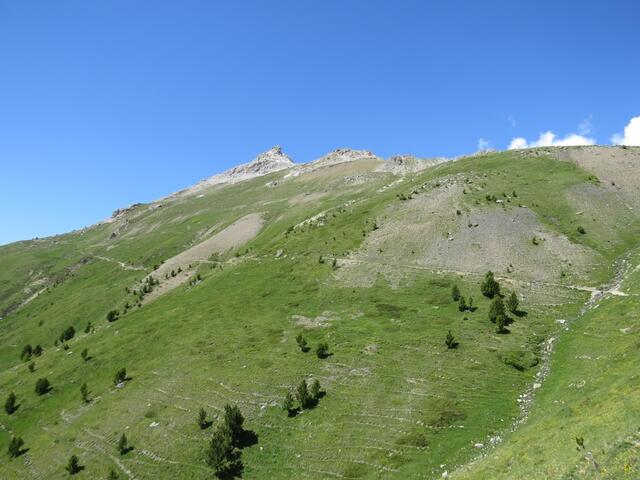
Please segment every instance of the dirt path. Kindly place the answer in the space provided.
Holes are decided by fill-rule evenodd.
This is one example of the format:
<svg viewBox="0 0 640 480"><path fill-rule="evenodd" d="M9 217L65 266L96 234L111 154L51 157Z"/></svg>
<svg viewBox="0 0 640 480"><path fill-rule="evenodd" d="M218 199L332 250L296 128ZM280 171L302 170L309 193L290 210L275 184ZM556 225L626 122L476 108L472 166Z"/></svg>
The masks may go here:
<svg viewBox="0 0 640 480"><path fill-rule="evenodd" d="M144 271L147 269L144 267L131 265L117 260L106 257L93 254L92 256L95 258L112 263L116 263L122 268L126 270Z"/></svg>

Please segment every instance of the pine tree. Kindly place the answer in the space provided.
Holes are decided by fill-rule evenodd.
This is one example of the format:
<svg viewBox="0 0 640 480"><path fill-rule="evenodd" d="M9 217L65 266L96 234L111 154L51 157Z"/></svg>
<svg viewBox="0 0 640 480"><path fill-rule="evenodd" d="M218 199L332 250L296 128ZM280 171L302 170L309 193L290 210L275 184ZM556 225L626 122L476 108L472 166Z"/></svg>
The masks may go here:
<svg viewBox="0 0 640 480"><path fill-rule="evenodd" d="M506 304L507 307L510 312L515 314L518 311L519 303L517 295L515 292L512 292L510 296L508 298Z"/></svg>
<svg viewBox="0 0 640 480"><path fill-rule="evenodd" d="M40 345L36 345L33 350L33 355L37 357L41 356L41 355L43 351L42 347Z"/></svg>
<svg viewBox="0 0 640 480"><path fill-rule="evenodd" d="M449 330L445 340L445 343L448 349L454 349L456 348L458 344L455 340L450 330Z"/></svg>
<svg viewBox="0 0 640 480"><path fill-rule="evenodd" d="M320 384L318 380L319 379L315 379L311 386L310 391L311 398L315 400L318 400L320 396L321 388Z"/></svg>
<svg viewBox="0 0 640 480"><path fill-rule="evenodd" d="M458 286L454 284L452 288L451 294L454 301L458 301L460 298L460 292Z"/></svg>
<svg viewBox="0 0 640 480"><path fill-rule="evenodd" d="M208 424L207 419L206 421L207 414L204 408L200 408L197 419L197 423L201 430L207 428Z"/></svg>
<svg viewBox="0 0 640 480"><path fill-rule="evenodd" d="M125 381L127 377L126 370L125 368L120 368L116 373L114 377L114 384L117 385L121 384L121 383L125 382Z"/></svg>
<svg viewBox="0 0 640 480"><path fill-rule="evenodd" d="M317 357L323 359L328 357L329 355L329 348L327 343L326 342L322 342L317 346L316 351L316 353Z"/></svg>
<svg viewBox="0 0 640 480"><path fill-rule="evenodd" d="M298 334L296 338L296 341L301 351L306 353L309 349L307 345L307 342L302 335L303 334Z"/></svg>
<svg viewBox="0 0 640 480"><path fill-rule="evenodd" d="M505 307L503 302L501 298L497 297L492 301L488 315L491 322L496 323L496 319L501 316L505 316Z"/></svg>
<svg viewBox="0 0 640 480"><path fill-rule="evenodd" d="M79 464L79 460L77 456L76 455L72 455L69 459L66 467L65 468L67 472L71 475L73 475L81 471L83 469L82 468Z"/></svg>
<svg viewBox="0 0 640 480"><path fill-rule="evenodd" d="M11 392L8 396L5 402L5 410L8 415L12 414L17 410L16 399L17 398L14 392Z"/></svg>
<svg viewBox="0 0 640 480"><path fill-rule="evenodd" d="M231 406L227 404L224 408L225 412L224 411L223 425L230 435L232 445L236 447L240 446L244 430L243 428L244 418L241 412L237 406Z"/></svg>
<svg viewBox="0 0 640 480"><path fill-rule="evenodd" d="M496 319L496 333L505 333L506 329L505 328L508 322L508 317L504 314L500 314Z"/></svg>
<svg viewBox="0 0 640 480"><path fill-rule="evenodd" d="M16 458L22 454L22 449L24 442L22 438L18 437L12 437L9 443L8 448L8 453L11 458Z"/></svg>
<svg viewBox="0 0 640 480"><path fill-rule="evenodd" d="M288 414L290 416L292 415L294 408L294 402L293 397L290 392L287 392L284 398L282 405L283 410L285 410Z"/></svg>
<svg viewBox="0 0 640 480"><path fill-rule="evenodd" d="M311 397L310 397L307 385L306 380L303 379L297 388L296 393L296 397L300 405L300 409L304 409L308 407L310 403Z"/></svg>
<svg viewBox="0 0 640 480"><path fill-rule="evenodd" d="M494 298L494 296L499 295L500 291L500 287L499 283L495 280L494 275L490 270L485 276L485 279L481 285L481 291L483 295L489 298Z"/></svg>
<svg viewBox="0 0 640 480"><path fill-rule="evenodd" d="M462 312L466 311L467 307L465 300L466 299L462 296L460 296L459 299L458 308L460 312Z"/></svg>
<svg viewBox="0 0 640 480"><path fill-rule="evenodd" d="M32 356L33 350L30 344L28 344L23 347L23 349L21 353L21 360L26 361L30 360L31 356Z"/></svg>
<svg viewBox="0 0 640 480"><path fill-rule="evenodd" d="M214 469L216 476L221 477L228 471L231 465L234 454L232 443L229 433L223 428L218 428L213 434L206 453L206 460L208 465Z"/></svg>
<svg viewBox="0 0 640 480"><path fill-rule="evenodd" d="M120 438L118 442L117 448L120 455L125 455L130 449L129 447L127 438L125 434L123 433Z"/></svg>
<svg viewBox="0 0 640 480"><path fill-rule="evenodd" d="M51 388L50 384L47 378L43 378L39 378L36 383L35 390L38 395L43 395L48 392Z"/></svg>

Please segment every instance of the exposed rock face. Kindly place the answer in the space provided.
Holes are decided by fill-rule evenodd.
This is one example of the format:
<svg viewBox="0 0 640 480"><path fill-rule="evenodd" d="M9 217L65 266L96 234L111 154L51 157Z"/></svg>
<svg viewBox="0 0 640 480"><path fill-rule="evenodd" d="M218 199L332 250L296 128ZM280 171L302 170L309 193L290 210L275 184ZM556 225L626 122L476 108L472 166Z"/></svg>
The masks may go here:
<svg viewBox="0 0 640 480"><path fill-rule="evenodd" d="M260 154L254 159L251 162L237 166L222 173L211 177L202 181L199 185L231 184L268 174L274 172L292 167L294 164L290 157L283 152L281 146L274 146L269 150Z"/></svg>
<svg viewBox="0 0 640 480"><path fill-rule="evenodd" d="M341 148L342 149L337 149L322 157L306 165L307 167L311 167L312 169L336 164L346 162L361 160L382 160L380 157L376 156L373 152L365 150L356 150Z"/></svg>
<svg viewBox="0 0 640 480"><path fill-rule="evenodd" d="M445 158L420 158L410 155L396 155L389 158L382 167L377 170L397 174L415 173L448 160Z"/></svg>

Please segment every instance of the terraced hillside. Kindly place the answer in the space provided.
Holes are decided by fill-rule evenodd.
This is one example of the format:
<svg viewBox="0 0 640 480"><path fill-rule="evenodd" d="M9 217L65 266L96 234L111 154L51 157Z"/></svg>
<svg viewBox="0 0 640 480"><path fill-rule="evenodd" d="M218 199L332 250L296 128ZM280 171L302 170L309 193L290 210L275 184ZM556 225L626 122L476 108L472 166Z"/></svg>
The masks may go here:
<svg viewBox="0 0 640 480"><path fill-rule="evenodd" d="M482 154L450 161L395 157L386 161L367 151L339 150L309 164L295 164L277 147L250 163L152 203L118 210L111 219L78 232L0 246L0 393L4 401L13 391L17 407L0 413L0 449L5 453L13 437L25 440L17 456L0 463L0 478L64 478L71 454L84 466L77 478L187 479L212 478L206 450L228 404L240 407L250 439L241 450L242 468L234 472L246 478L638 478L640 474L639 390L640 149L631 147L564 147ZM506 301L514 291L520 303L502 330L488 319L492 301L479 288L489 270L494 272ZM321 393L306 409L283 410L283 400L303 382L320 381ZM122 455L116 445L124 432L132 448ZM39 396L34 387L41 377L51 383ZM465 299L465 309L452 296L454 284ZM196 424L199 409L205 409L209 423ZM329 355L316 355L316 346L326 342ZM117 370L126 368L126 380L114 382Z"/></svg>

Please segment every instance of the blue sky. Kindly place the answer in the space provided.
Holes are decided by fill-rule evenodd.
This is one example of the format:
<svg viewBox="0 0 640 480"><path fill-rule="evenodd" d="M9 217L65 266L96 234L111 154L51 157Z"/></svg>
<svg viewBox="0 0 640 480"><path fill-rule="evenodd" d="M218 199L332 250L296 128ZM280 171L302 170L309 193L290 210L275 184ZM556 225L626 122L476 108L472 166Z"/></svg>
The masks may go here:
<svg viewBox="0 0 640 480"><path fill-rule="evenodd" d="M339 147L365 148L384 156L405 152L421 156L452 156L476 151L480 145L506 149L516 137L518 146L577 138L609 145L640 112L639 2L635 1L332 1L108 1L21 2L0 0L0 243L63 232L94 223L129 203L153 200L255 156L277 143L298 162L309 161ZM640 119L628 129L627 142L635 141Z"/></svg>

